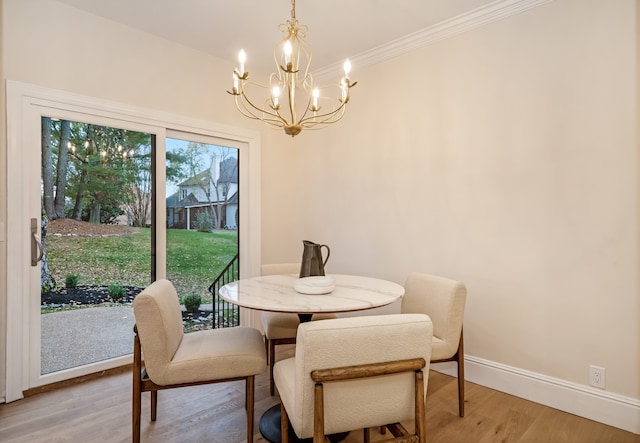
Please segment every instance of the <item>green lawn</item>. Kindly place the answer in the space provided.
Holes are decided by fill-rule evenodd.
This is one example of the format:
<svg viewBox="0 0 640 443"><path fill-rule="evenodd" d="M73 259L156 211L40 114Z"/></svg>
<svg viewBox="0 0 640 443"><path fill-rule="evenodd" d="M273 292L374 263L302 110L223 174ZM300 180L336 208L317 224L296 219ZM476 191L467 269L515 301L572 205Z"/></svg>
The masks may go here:
<svg viewBox="0 0 640 443"><path fill-rule="evenodd" d="M80 275L78 285L106 285L117 283L127 286L146 287L150 282L151 256L151 237L149 228L140 228L138 233L109 237L48 236L46 241L47 255L50 269L58 286L64 286L65 276L72 273ZM211 300L207 288L236 254L238 241L236 231L220 231L212 233L169 229L167 233L167 278L172 281L178 290L178 295L198 294Z"/></svg>

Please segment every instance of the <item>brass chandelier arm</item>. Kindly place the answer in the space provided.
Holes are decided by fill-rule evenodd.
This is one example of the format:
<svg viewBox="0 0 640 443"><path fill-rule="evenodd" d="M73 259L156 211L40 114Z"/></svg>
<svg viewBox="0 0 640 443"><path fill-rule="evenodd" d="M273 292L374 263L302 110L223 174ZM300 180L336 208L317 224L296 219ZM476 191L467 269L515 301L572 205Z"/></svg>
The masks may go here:
<svg viewBox="0 0 640 443"><path fill-rule="evenodd" d="M324 114L327 116L323 119L314 118L314 119L309 118L302 120L298 123L302 128L307 129L318 126L323 127L328 125L339 121L343 116L345 112L337 112L329 114Z"/></svg>
<svg viewBox="0 0 640 443"><path fill-rule="evenodd" d="M240 91L236 91L231 94L235 96L236 107L243 115L251 119L262 120L266 123L280 127L284 127L287 123L286 119L280 115L279 111L272 112L262 108L253 103L248 97L245 92L244 84L244 80L241 80ZM252 112L251 108L258 112L262 117ZM239 100L242 105L241 107L238 102ZM265 118L264 115L269 116L269 118ZM246 106L247 104L251 107L250 108Z"/></svg>
<svg viewBox="0 0 640 443"><path fill-rule="evenodd" d="M286 125L286 121L281 117L276 114L270 113L264 111L259 108L255 107L253 108L268 115L271 116L267 118L263 116L260 116L252 112L246 105L246 101L241 98L236 97L236 106L240 113L246 117L251 118L249 119L259 120L276 127L283 127ZM240 103L237 101L240 100Z"/></svg>
<svg viewBox="0 0 640 443"><path fill-rule="evenodd" d="M326 125L337 122L343 117L345 109L346 104L348 101L348 96L347 99L340 104L340 106L332 110L332 111L320 114L315 114L306 118L301 119L298 124L302 125L305 128L318 125ZM334 120L333 117L337 117Z"/></svg>

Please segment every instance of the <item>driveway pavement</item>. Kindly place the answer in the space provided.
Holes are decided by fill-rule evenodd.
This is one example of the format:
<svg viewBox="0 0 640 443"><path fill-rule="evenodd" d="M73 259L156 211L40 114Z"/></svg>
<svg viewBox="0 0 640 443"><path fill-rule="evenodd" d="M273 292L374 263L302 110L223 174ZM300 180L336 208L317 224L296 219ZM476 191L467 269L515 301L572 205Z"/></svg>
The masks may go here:
<svg viewBox="0 0 640 443"><path fill-rule="evenodd" d="M133 352L133 328L135 321L132 307L128 305L116 305L112 306L87 308L49 313L41 316L42 339L41 346L41 373L45 374L86 364L104 360L129 354Z"/></svg>

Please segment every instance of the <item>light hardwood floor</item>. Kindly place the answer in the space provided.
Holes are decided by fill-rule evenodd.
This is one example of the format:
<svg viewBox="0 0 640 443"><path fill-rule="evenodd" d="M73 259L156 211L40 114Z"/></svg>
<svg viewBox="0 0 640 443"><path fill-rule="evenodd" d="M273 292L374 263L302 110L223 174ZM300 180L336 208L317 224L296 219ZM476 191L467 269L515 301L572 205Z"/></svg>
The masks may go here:
<svg viewBox="0 0 640 443"><path fill-rule="evenodd" d="M457 386L455 378L431 371L429 378L426 414L427 442L432 443L490 443L494 442L547 443L640 443L640 436L556 410L471 383L466 384L466 417L460 418L457 414ZM0 442L48 442L131 442L131 373L127 371L69 385L34 395L13 403L0 405ZM182 442L237 443L246 441L244 407L244 385L241 381L171 390L159 392L158 419L153 425L149 420L149 393L143 394L142 424L142 441L165 443ZM270 397L267 373L256 379L256 443L266 443L257 430L257 420L264 411L278 402L278 397ZM362 442L362 432L351 432L344 443Z"/></svg>

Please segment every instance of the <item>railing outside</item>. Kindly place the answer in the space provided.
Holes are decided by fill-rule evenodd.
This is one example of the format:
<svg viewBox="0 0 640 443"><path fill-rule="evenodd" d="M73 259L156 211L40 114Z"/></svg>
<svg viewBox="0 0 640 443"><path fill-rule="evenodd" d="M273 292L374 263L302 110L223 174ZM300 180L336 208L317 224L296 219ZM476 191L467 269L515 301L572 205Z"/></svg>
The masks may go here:
<svg viewBox="0 0 640 443"><path fill-rule="evenodd" d="M212 295L213 303L213 317L212 328L222 328L238 326L240 321L239 314L239 307L220 298L218 294L219 289L226 284L235 281L239 279L239 256L237 253L234 257L210 286L208 289Z"/></svg>

